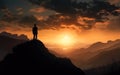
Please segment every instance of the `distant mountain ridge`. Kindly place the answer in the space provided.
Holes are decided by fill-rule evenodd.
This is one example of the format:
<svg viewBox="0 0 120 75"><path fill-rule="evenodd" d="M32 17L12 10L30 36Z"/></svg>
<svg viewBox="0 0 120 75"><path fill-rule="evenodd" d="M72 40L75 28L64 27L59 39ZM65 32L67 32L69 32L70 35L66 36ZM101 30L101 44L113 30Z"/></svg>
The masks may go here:
<svg viewBox="0 0 120 75"><path fill-rule="evenodd" d="M6 31L2 32L1 31L0 36L4 36L16 39L25 40L29 40L27 36L23 34L20 35L16 34L12 34L8 32L4 32Z"/></svg>
<svg viewBox="0 0 120 75"><path fill-rule="evenodd" d="M18 44L22 43L28 40L27 36L24 37L26 38L21 38L21 36L17 36L16 34L12 34L7 32L4 32L0 33L0 62L6 55L7 54L11 52L12 52L12 48ZM15 36L14 37L14 35L15 35Z"/></svg>
<svg viewBox="0 0 120 75"><path fill-rule="evenodd" d="M109 41L106 43L99 42L95 43L88 48L87 49L91 50L98 51L102 49L108 49L106 48L117 47L114 45L117 45L119 48L120 46L119 46L116 44L120 44L120 39L118 39L114 41Z"/></svg>
<svg viewBox="0 0 120 75"><path fill-rule="evenodd" d="M101 66L111 64L115 62L119 62L120 61L119 57L120 59L120 40L118 39L119 40L111 41L106 42L108 43L103 43L103 45L101 46L104 46L100 48L102 49L96 50L98 51L97 55L96 55L88 60L88 63L95 67L96 66Z"/></svg>
<svg viewBox="0 0 120 75"><path fill-rule="evenodd" d="M32 40L16 46L16 47L13 48L13 53L6 56L4 60L0 63L0 74L5 74L3 75L10 74L14 75L23 74L27 74L48 75L48 74L51 75L84 75L84 72L78 68L73 65L69 59L63 58L59 58L50 53L49 52L48 50L41 41L37 40Z"/></svg>
<svg viewBox="0 0 120 75"><path fill-rule="evenodd" d="M70 54L71 55L70 57L73 62L78 66L80 66L84 68L87 67L85 68L90 67L95 67L99 66L106 65L110 64L114 62L118 62L120 61L119 57L120 59L120 39L118 39L114 41L109 41L106 43L98 42L93 44L89 47L85 49L81 49L77 50Z"/></svg>
<svg viewBox="0 0 120 75"><path fill-rule="evenodd" d="M113 63L108 65L100 66L102 67L93 68L85 70L86 75L120 75L120 62L115 62Z"/></svg>

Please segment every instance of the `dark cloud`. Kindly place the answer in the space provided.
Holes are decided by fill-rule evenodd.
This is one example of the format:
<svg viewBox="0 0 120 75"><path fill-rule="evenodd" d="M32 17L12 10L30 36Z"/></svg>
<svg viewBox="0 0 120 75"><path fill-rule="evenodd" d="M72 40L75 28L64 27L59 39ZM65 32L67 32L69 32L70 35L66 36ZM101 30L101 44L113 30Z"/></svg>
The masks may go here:
<svg viewBox="0 0 120 75"><path fill-rule="evenodd" d="M73 15L77 14L81 16L92 17L97 18L95 17L100 17L102 16L97 14L102 10L105 10L110 13L111 13L115 10L119 8L114 5L112 5L108 2L97 0L95 0L91 2L87 3L83 2L79 2L79 3L75 1L69 0L28 0L35 4L46 7L48 9L54 10L59 13L71 15L71 14L75 14ZM105 13L107 12L102 12L106 15Z"/></svg>
<svg viewBox="0 0 120 75"><path fill-rule="evenodd" d="M94 22L105 22L103 21L109 20L108 15L113 15L115 16L120 14L120 13L115 11L116 10L120 8L115 5L109 4L111 3L106 1L100 0L95 0L88 2L82 2L78 0L28 0L34 4L45 7L45 8L56 11L56 12L60 14L50 16L48 20L46 21L41 22L41 25L42 23L44 25L45 23L45 27L48 23L50 25L51 23L54 27L55 24L55 27L60 27L61 23L64 24L69 25L74 24L85 29L91 29L93 27L94 23ZM93 18L96 20L94 21L93 22L93 23L90 24L89 22L85 20L84 22L88 23L87 25L83 25L81 24L77 21L79 16L91 18ZM64 18L62 19L59 17L64 16Z"/></svg>
<svg viewBox="0 0 120 75"><path fill-rule="evenodd" d="M116 16L115 18L115 16L111 16L110 25L109 23L108 28L109 30L120 31L120 16Z"/></svg>
<svg viewBox="0 0 120 75"><path fill-rule="evenodd" d="M34 10L36 12L33 12L30 11L26 12L24 11L25 9L21 7L17 7L19 8L15 9L16 13L14 12L13 14L13 10L10 10L7 8L2 9L3 14L1 19L0 20L6 22L14 24L17 24L18 26L25 27L30 27L35 23L37 23L40 27L40 29L58 29L62 27L61 25L65 25L69 28L72 25L74 25L78 27L78 28L85 29L92 29L90 28L94 27L95 23L100 22L104 22L110 20L111 20L109 16L109 15L118 16L119 16L120 12L120 11L118 11L120 8L114 4L112 4L106 0L84 0L86 1L78 0L27 0L30 2L34 5L36 6L34 7L33 8L37 7L36 8L42 7L46 9L45 10L41 9ZM42 19L50 11L54 11L54 14L50 15L47 15L47 17L46 19ZM4 4L3 0L1 0L0 3L0 7L1 9L4 5ZM112 23L109 27L109 29L112 28ZM32 7L31 8L29 7L31 9L27 9L26 11L32 9ZM45 13L47 13L45 14L41 13L41 11ZM41 17L41 15L44 15L44 16ZM29 13L29 14L26 13L30 12ZM25 13L27 14L22 14ZM36 16L39 15L40 15L40 16ZM26 8L28 8L27 6ZM46 10L48 11L45 11Z"/></svg>
<svg viewBox="0 0 120 75"><path fill-rule="evenodd" d="M10 27L8 26L13 27L15 26L20 27L18 26L23 27L29 28L33 26L33 24L38 22L38 20L32 15L28 15L30 16L17 16L10 18L12 17L8 17L0 20L1 24L0 22L1 26L3 23L3 27L2 25L1 28L6 27Z"/></svg>
<svg viewBox="0 0 120 75"><path fill-rule="evenodd" d="M32 15L28 15L30 16L23 16L19 21L20 24L27 25L28 26L32 24L32 26L35 22L36 24L38 20Z"/></svg>
<svg viewBox="0 0 120 75"><path fill-rule="evenodd" d="M71 0L28 0L34 4L36 4L47 8L48 9L54 10L61 13L67 13L65 14L74 13L75 9L71 7L73 6L72 5ZM68 13L68 12L69 12L70 13Z"/></svg>
<svg viewBox="0 0 120 75"><path fill-rule="evenodd" d="M36 21L37 23L37 19L31 14L30 16L30 14L26 15L22 14L25 12L23 12L23 8L19 8L21 7L15 9L16 12L12 13L14 12L9 9L10 8L4 7L6 8L2 8L0 12L2 15L0 18L0 22L5 24L5 21L7 23L17 24L19 27L19 25L25 27L23 26L28 26L35 23ZM3 24L3 26L4 26L4 25ZM6 26L7 25L5 25L5 26ZM8 26L9 26L9 25L8 24Z"/></svg>
<svg viewBox="0 0 120 75"><path fill-rule="evenodd" d="M3 0L0 0L0 9L3 9L5 6L5 4Z"/></svg>
<svg viewBox="0 0 120 75"><path fill-rule="evenodd" d="M2 9L1 11L3 15L2 19L7 20L5 21L9 21L12 20L13 16L13 13L7 8ZM9 19L8 20L8 18L9 18Z"/></svg>
<svg viewBox="0 0 120 75"><path fill-rule="evenodd" d="M120 0L108 0L111 4L115 4L119 6L120 6Z"/></svg>
<svg viewBox="0 0 120 75"><path fill-rule="evenodd" d="M20 27L18 26L23 27L28 27L28 28L33 26L33 24L38 22L37 18L32 15L26 15L18 14L14 14L6 8L7 9L4 9L2 10L3 14L2 18L0 20L0 28L3 28L1 29L8 27L13 27L15 26Z"/></svg>

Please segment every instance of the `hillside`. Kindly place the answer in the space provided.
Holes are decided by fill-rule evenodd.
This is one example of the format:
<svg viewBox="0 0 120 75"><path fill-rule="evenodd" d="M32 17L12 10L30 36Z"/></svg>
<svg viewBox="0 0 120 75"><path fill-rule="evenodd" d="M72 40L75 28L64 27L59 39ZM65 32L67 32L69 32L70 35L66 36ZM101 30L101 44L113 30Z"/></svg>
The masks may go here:
<svg viewBox="0 0 120 75"><path fill-rule="evenodd" d="M13 53L10 54L6 56L4 60L0 63L0 74L5 74L3 75L10 74L15 75L22 74L20 75L27 74L33 74L42 75L40 74L45 75L49 74L52 75L84 75L84 72L78 68L73 65L69 59L65 58L59 58L50 53L49 52L48 50L41 41L37 40L31 40L33 41L29 41L19 45L13 48Z"/></svg>
<svg viewBox="0 0 120 75"><path fill-rule="evenodd" d="M120 58L120 40L118 39L119 40L111 41L106 42L108 43L104 43L98 42L93 44L89 47L84 49L83 47L83 49L73 50L75 51L70 54L69 55L69 56L74 63L75 64L79 67L79 66L83 68L97 67L98 66L110 64L114 62L115 61L120 61L119 56Z"/></svg>
<svg viewBox="0 0 120 75"><path fill-rule="evenodd" d="M114 62L108 65L100 66L102 67L93 68L85 70L86 75L120 75L120 62Z"/></svg>
<svg viewBox="0 0 120 75"><path fill-rule="evenodd" d="M5 35L4 36L2 32L2 35L0 32L0 62L8 53L12 52L12 48L18 44L22 43L28 40L25 39L19 39L13 38Z"/></svg>

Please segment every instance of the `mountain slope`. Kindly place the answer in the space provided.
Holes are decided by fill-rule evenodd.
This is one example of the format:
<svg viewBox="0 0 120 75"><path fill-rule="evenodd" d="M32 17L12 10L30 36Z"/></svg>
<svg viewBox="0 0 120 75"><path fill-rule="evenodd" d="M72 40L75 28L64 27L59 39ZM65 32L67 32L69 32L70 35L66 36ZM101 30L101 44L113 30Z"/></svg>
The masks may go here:
<svg viewBox="0 0 120 75"><path fill-rule="evenodd" d="M63 58L58 58L52 54L50 54L48 50L44 45L43 43L37 40L31 40L33 41L29 41L25 43L19 45L15 47L14 46L13 53L8 55L7 55L5 59L0 63L0 73L3 74L3 73L6 74L18 75L19 74L24 75L22 74L27 74L48 75L46 74L55 75L84 75L84 72L78 68L73 65L69 59Z"/></svg>
<svg viewBox="0 0 120 75"><path fill-rule="evenodd" d="M88 61L87 63L92 66L96 67L99 66L97 67L110 64L114 62L119 62L120 61L119 57L120 59L120 48L114 48L113 50L111 47L109 51L105 51L100 53L94 57L89 60Z"/></svg>
<svg viewBox="0 0 120 75"><path fill-rule="evenodd" d="M76 50L70 54L70 57L71 59L74 63L75 64L78 66L83 67L81 68L94 67L104 65L110 64L114 62L112 61L120 61L119 56L120 58L120 40L118 39L119 40L111 41L106 42L108 43L104 43L98 42L93 44L89 47L85 49L82 49Z"/></svg>
<svg viewBox="0 0 120 75"><path fill-rule="evenodd" d="M101 66L102 67L93 68L86 70L85 71L86 75L120 75L120 62L113 62L112 64Z"/></svg>
<svg viewBox="0 0 120 75"><path fill-rule="evenodd" d="M20 40L22 39L16 39L8 36L2 35L0 33L0 61L3 60L3 59L5 56L6 55L11 52L12 52L12 48L18 44L22 43L28 40L22 40L24 39Z"/></svg>

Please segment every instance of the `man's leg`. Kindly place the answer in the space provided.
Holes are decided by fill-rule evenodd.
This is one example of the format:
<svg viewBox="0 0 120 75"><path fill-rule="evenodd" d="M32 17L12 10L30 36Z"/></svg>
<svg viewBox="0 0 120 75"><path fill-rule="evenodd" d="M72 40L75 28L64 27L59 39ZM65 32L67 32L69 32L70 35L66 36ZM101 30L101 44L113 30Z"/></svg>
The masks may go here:
<svg viewBox="0 0 120 75"><path fill-rule="evenodd" d="M33 39L35 39L35 33L33 36Z"/></svg>
<svg viewBox="0 0 120 75"><path fill-rule="evenodd" d="M36 35L36 40L37 38L37 33Z"/></svg>
<svg viewBox="0 0 120 75"><path fill-rule="evenodd" d="M36 38L36 33L34 38L35 40Z"/></svg>

